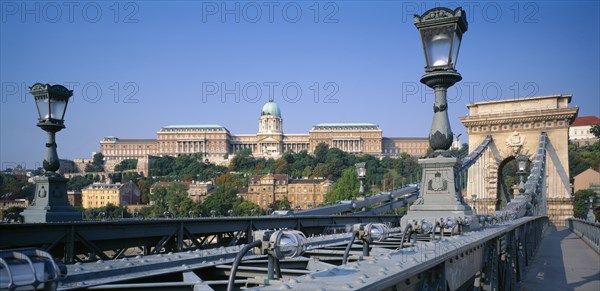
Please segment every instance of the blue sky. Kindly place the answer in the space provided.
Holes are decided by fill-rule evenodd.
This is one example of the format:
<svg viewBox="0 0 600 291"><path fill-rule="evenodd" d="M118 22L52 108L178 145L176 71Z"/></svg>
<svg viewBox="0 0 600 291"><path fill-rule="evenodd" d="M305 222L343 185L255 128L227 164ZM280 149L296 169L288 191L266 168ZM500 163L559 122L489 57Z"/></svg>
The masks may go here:
<svg viewBox="0 0 600 291"><path fill-rule="evenodd" d="M271 94L281 108L285 133L307 133L314 124L329 122L364 122L380 124L385 136L426 136L431 125L433 93L418 82L425 66L418 30L412 24L412 15L440 5L454 8L459 4L467 13L469 28L463 39L457 67L464 80L449 91L449 112L454 134L466 132L458 118L467 114L465 105L473 102L563 93L573 95L572 106L580 106L580 115L600 115L600 9L598 1L487 2L483 1L367 1L279 2L211 1L77 2L2 1L0 14L0 161L2 169L24 163L29 169L42 162L46 134L36 126L37 116L33 100L26 87L38 82L63 84L75 91L65 117L66 129L57 134L58 150L60 158L89 158L104 136L127 138L154 138L162 126L177 124L221 124L234 133L256 133L259 111Z"/></svg>

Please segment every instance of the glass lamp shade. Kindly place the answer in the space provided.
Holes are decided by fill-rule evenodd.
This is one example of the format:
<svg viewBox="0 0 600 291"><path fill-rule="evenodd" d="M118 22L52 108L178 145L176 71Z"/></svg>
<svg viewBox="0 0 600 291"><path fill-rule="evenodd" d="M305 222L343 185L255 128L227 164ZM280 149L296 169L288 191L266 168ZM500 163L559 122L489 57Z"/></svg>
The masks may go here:
<svg viewBox="0 0 600 291"><path fill-rule="evenodd" d="M74 93L61 85L53 85L37 83L30 87L29 92L33 95L36 103L38 114L40 120L54 120L63 121L69 99Z"/></svg>
<svg viewBox="0 0 600 291"><path fill-rule="evenodd" d="M524 160L520 160L522 161L518 161L518 165L519 171L525 171L526 165L526 161Z"/></svg>
<svg viewBox="0 0 600 291"><path fill-rule="evenodd" d="M359 168L358 174L360 177L364 177L365 175L365 169L363 168Z"/></svg>
<svg viewBox="0 0 600 291"><path fill-rule="evenodd" d="M427 11L422 15L414 15L415 26L419 29L426 61L426 71L455 69L463 34L467 31L468 26L465 13L460 7L454 10L439 7Z"/></svg>
<svg viewBox="0 0 600 291"><path fill-rule="evenodd" d="M525 172L527 167L527 163L528 159L527 156L521 155L519 155L515 158L517 161L518 170L521 172Z"/></svg>
<svg viewBox="0 0 600 291"><path fill-rule="evenodd" d="M422 30L422 39L426 57L427 67L431 69L438 67L448 67L455 68L460 45L461 37L456 31L453 24L448 26L427 28Z"/></svg>
<svg viewBox="0 0 600 291"><path fill-rule="evenodd" d="M66 110L67 104L67 100L59 100L47 98L36 98L36 104L38 109L39 119L44 120L52 119L57 120L64 120L64 115Z"/></svg>
<svg viewBox="0 0 600 291"><path fill-rule="evenodd" d="M357 171L358 177L365 177L366 175L365 163L363 162L364 163L359 163L355 164Z"/></svg>

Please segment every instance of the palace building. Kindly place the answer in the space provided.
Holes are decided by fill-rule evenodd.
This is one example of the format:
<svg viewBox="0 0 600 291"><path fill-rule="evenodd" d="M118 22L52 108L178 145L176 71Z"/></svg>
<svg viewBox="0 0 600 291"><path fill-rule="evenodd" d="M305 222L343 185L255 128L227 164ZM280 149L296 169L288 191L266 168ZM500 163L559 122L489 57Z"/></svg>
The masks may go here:
<svg viewBox="0 0 600 291"><path fill-rule="evenodd" d="M138 171L147 172L149 157L154 156L175 156L201 153L208 161L220 164L226 164L230 155L234 155L241 150L250 150L255 157L276 157L287 151L299 152L305 150L311 154L320 143L328 144L330 148L337 148L346 152L358 154L368 154L378 156L397 156L404 152L414 156L422 156L426 154L429 146L427 137L384 137L381 129L378 125L369 123L326 123L314 125L307 134L285 134L283 128L283 120L279 106L271 99L262 108L258 122L258 132L254 134L232 134L226 127L219 125L176 125L166 126L157 131L157 139L122 139L115 137L105 137L100 143L100 152L104 155L106 169L111 172L115 165L126 159L138 159Z"/></svg>
<svg viewBox="0 0 600 291"><path fill-rule="evenodd" d="M105 206L111 204L118 206L136 205L141 203L141 194L140 190L134 182L130 181L123 184L119 183L115 184L94 183L81 190L81 203L84 208L96 208Z"/></svg>
<svg viewBox="0 0 600 291"><path fill-rule="evenodd" d="M324 178L314 178L290 179L287 174L267 174L265 175L255 175L249 177L248 187L237 194L237 195L245 200L259 205L262 209L266 209L272 204L287 198L292 209L306 209L320 206L324 200L324 196L329 190L333 182Z"/></svg>

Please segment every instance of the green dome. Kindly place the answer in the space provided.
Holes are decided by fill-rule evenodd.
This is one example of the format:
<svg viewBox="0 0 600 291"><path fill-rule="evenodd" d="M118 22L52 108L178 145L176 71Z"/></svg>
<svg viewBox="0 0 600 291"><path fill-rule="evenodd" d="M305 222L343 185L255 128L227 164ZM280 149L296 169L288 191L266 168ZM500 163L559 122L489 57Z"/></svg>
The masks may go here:
<svg viewBox="0 0 600 291"><path fill-rule="evenodd" d="M269 100L263 107L261 113L261 115L270 115L275 116L281 118L281 115L280 110L278 106L273 100Z"/></svg>

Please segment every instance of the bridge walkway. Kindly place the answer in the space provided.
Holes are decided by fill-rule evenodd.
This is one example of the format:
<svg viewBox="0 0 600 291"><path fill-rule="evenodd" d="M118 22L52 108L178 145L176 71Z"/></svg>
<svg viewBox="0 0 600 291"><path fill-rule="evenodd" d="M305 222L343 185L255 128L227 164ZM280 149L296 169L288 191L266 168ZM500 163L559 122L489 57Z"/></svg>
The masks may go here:
<svg viewBox="0 0 600 291"><path fill-rule="evenodd" d="M545 233L538 250L534 257L531 265L527 268L525 279L521 286L521 290L531 291L534 290L591 290L596 291L600 290L600 255L596 252L567 228L550 225Z"/></svg>

